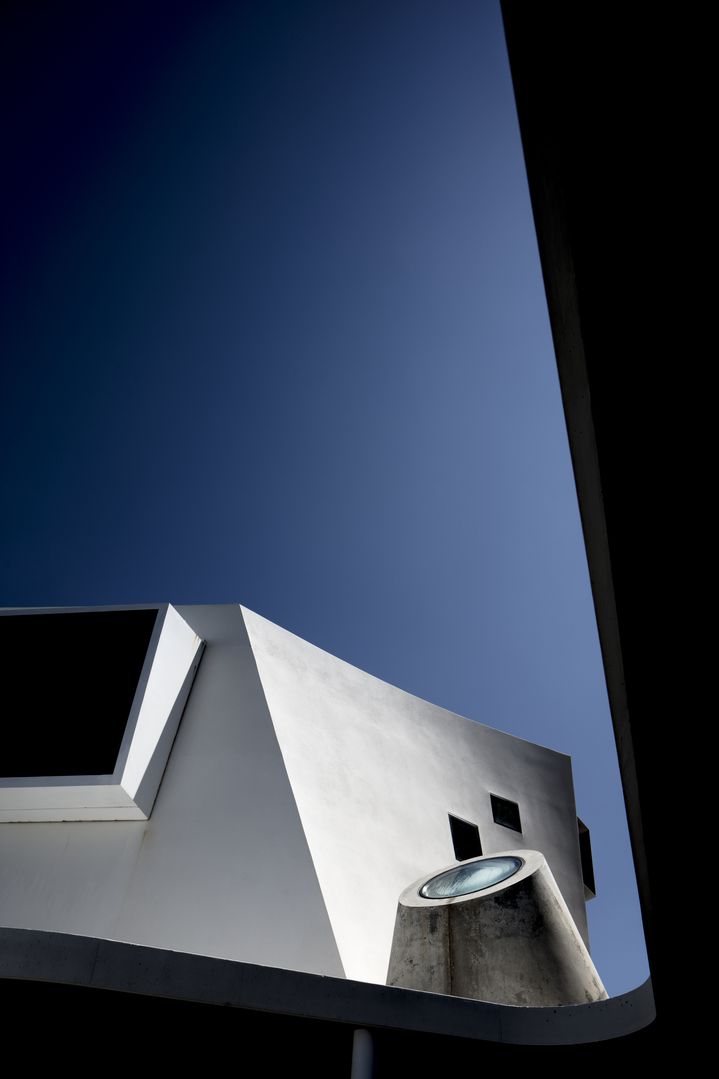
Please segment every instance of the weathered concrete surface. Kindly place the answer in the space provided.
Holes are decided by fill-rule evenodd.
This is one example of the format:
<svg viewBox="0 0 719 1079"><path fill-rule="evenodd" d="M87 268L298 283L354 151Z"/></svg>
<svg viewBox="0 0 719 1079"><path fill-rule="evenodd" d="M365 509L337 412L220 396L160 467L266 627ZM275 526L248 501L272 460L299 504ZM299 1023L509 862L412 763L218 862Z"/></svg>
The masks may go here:
<svg viewBox="0 0 719 1079"><path fill-rule="evenodd" d="M557 1006L592 1002L608 998L603 985L543 855L535 851L517 850L500 852L523 859L523 867L506 881L467 895L441 899L427 899L419 894L421 886L436 873L423 877L404 891L399 900L387 982L391 985L518 1006Z"/></svg>

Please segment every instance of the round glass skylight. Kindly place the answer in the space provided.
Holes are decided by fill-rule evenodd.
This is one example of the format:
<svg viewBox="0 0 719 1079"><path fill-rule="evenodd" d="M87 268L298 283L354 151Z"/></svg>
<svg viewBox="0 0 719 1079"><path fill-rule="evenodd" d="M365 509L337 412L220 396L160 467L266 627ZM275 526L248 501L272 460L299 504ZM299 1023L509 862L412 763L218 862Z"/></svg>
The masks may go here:
<svg viewBox="0 0 719 1079"><path fill-rule="evenodd" d="M483 890L511 877L522 867L523 859L511 856L490 857L451 869L432 878L421 887L419 893L422 897L430 899L442 899L460 896Z"/></svg>

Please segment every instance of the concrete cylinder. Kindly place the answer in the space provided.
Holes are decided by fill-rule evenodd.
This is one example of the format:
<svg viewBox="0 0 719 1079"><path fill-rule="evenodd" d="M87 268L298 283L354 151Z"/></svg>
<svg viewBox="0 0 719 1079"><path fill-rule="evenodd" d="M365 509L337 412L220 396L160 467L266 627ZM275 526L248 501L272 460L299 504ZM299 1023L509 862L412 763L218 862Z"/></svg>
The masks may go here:
<svg viewBox="0 0 719 1079"><path fill-rule="evenodd" d="M608 998L606 991L543 855L539 851L520 850L501 852L449 866L412 883L399 897L387 984L426 991L519 1006L557 1006L591 1002ZM483 879L491 880L505 874L497 883L482 887Z"/></svg>

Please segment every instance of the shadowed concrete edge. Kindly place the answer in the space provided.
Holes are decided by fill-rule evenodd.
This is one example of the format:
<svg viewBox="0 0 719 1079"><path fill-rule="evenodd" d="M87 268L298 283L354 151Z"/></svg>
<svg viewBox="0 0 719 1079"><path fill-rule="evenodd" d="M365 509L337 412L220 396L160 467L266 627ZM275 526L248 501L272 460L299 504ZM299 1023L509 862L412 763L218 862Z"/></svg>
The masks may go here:
<svg viewBox="0 0 719 1079"><path fill-rule="evenodd" d="M351 1024L355 1026L399 1029L522 1045L566 1045L620 1038L650 1025L655 1015L650 980L628 994L591 1004L551 1008L526 1008L493 1004L335 978L95 938L35 930L1 928L0 933L0 975L1 979L39 981L177 999Z"/></svg>

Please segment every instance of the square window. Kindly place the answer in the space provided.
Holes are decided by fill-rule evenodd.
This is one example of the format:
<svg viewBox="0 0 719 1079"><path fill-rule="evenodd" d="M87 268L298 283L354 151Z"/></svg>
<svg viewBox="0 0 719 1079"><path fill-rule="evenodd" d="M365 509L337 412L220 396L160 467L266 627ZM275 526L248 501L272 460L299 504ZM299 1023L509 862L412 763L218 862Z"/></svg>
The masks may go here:
<svg viewBox="0 0 719 1079"><path fill-rule="evenodd" d="M490 795L493 817L495 823L520 833L522 830L518 804L490 793Z"/></svg>

